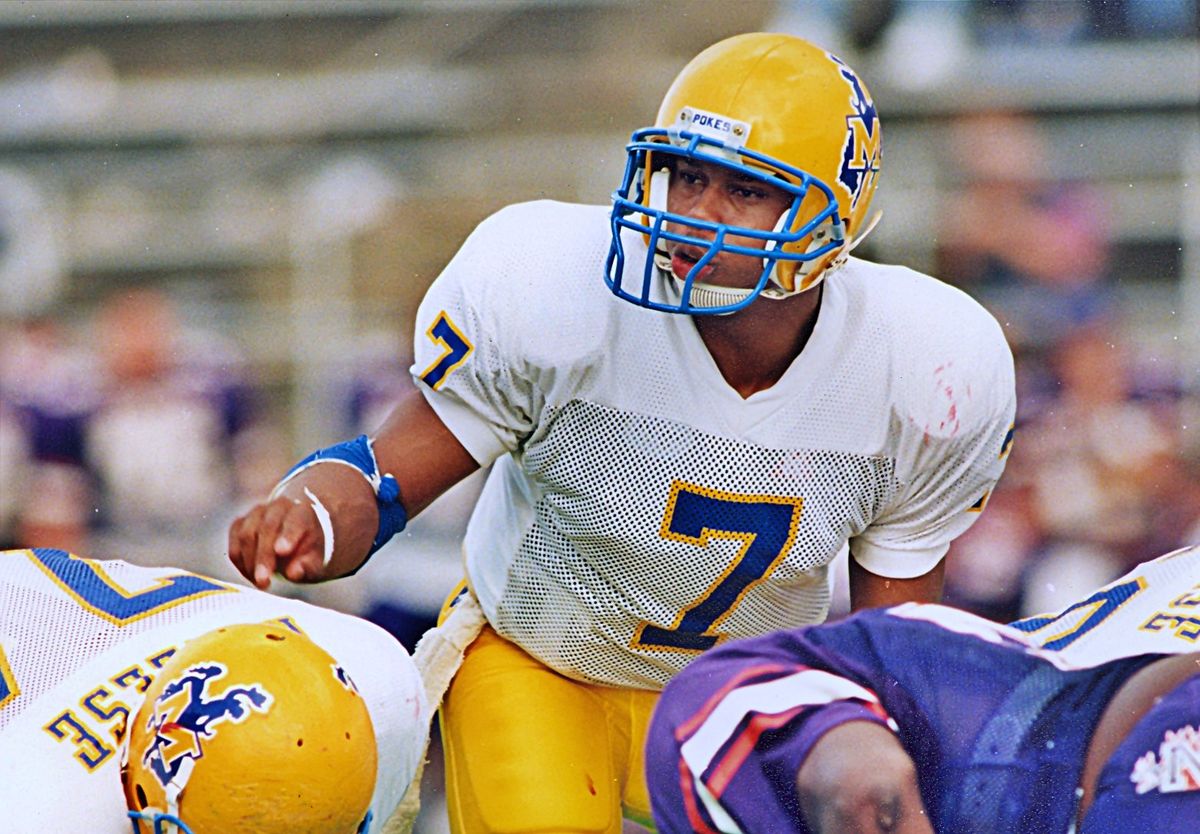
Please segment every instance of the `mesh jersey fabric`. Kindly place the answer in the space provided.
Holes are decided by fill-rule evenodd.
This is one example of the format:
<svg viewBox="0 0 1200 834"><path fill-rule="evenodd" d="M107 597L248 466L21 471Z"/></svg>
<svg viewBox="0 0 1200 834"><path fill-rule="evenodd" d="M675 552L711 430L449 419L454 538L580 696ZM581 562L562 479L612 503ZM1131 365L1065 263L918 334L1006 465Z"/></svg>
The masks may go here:
<svg viewBox="0 0 1200 834"><path fill-rule="evenodd" d="M723 639L824 620L829 602L828 564L845 546L867 568L883 576L914 577L930 570L964 529L1001 473L1015 402L1011 354L995 319L962 292L911 270L854 260L827 280L815 329L804 350L775 386L744 399L726 384L689 317L651 312L611 296L601 277L610 239L606 207L540 202L510 206L480 224L429 290L418 312L413 372L442 421L482 465L494 464L470 522L464 544L468 577L493 628L554 668L579 680L657 689L703 648ZM646 251L635 235L627 250Z"/></svg>
<svg viewBox="0 0 1200 834"><path fill-rule="evenodd" d="M416 670L402 646L385 631L363 620L302 602L208 579L179 569L138 567L119 561L92 561L51 550L0 551L0 776L0 796L4 797L0 834L22 834L42 830L129 834L113 732L120 718L116 707L137 710L139 679L152 676L173 650L188 639L223 625L287 619L345 666L368 707L376 733L378 768L371 808L380 825L392 813L417 769L430 714ZM105 721L91 708L112 714ZM70 796L87 801L62 801Z"/></svg>

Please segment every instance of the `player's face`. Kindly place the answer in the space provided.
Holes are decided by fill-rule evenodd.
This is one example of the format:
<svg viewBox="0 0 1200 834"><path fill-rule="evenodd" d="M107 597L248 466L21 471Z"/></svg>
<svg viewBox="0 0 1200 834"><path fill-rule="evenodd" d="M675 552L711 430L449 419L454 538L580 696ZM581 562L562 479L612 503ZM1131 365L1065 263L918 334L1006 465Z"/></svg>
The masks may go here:
<svg viewBox="0 0 1200 834"><path fill-rule="evenodd" d="M714 164L677 158L673 167L668 194L668 211L706 221L770 231L791 203L791 196L782 190L736 171ZM752 256L720 253L697 275L697 280L712 285L746 288L755 286L763 270L763 260ZM682 243L667 242L673 273L682 280L705 252L703 248ZM714 233L684 225L669 224L667 229L703 239L713 239ZM764 241L731 235L725 239L728 243L757 248L763 248Z"/></svg>

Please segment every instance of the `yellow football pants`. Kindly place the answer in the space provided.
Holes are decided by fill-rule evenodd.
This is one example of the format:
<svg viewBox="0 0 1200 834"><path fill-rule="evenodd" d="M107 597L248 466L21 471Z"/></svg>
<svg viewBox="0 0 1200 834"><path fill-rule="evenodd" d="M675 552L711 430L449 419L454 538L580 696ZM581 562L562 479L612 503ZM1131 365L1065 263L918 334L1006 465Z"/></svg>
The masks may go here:
<svg viewBox="0 0 1200 834"><path fill-rule="evenodd" d="M657 692L590 685L561 676L485 625L479 637L471 644L442 704L440 718L446 765L447 795L451 828L457 834L620 833L623 816L651 826L649 799L644 774L643 744Z"/></svg>

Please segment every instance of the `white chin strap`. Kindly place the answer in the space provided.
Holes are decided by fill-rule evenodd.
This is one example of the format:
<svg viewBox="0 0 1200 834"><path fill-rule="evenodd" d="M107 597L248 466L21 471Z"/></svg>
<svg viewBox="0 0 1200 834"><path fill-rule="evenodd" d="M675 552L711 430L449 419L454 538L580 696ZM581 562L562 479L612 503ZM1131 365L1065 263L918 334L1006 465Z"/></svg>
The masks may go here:
<svg viewBox="0 0 1200 834"><path fill-rule="evenodd" d="M752 290L748 289L730 288L696 282L693 285L689 301L692 307L703 309L719 307L739 303L752 294ZM672 274L682 289L683 280ZM719 315L727 315L732 314L727 312Z"/></svg>
<svg viewBox="0 0 1200 834"><path fill-rule="evenodd" d="M188 757L181 762L179 770L169 783L163 786L166 803L166 810L151 807L144 809L144 813L164 813L169 819L156 823L152 823L152 831L157 833L160 829L166 834L181 834L181 830L187 830L186 826L182 829L173 820L181 820L180 811L180 797L195 768L195 759Z"/></svg>
<svg viewBox="0 0 1200 834"><path fill-rule="evenodd" d="M167 814L176 819L181 819L179 805L181 793L186 786L195 767L195 760L189 757L182 761L179 771L175 776L164 788L165 797L167 802ZM180 828L172 821L166 824L166 834L179 834Z"/></svg>

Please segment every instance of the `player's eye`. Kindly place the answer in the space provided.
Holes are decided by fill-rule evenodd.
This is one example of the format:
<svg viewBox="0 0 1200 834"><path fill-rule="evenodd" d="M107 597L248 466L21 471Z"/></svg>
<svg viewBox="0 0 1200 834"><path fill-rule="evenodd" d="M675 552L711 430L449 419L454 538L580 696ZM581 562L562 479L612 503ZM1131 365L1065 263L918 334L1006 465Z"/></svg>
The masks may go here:
<svg viewBox="0 0 1200 834"><path fill-rule="evenodd" d="M745 200L763 199L767 196L765 190L745 185L738 184L733 186L731 190L735 196Z"/></svg>

